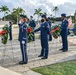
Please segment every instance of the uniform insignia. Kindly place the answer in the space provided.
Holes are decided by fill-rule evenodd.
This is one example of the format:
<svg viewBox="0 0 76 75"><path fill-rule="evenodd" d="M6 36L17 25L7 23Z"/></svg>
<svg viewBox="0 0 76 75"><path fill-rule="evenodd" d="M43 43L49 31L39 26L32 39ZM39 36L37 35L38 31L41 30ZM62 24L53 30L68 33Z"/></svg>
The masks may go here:
<svg viewBox="0 0 76 75"><path fill-rule="evenodd" d="M27 39L25 38L23 37L23 39Z"/></svg>
<svg viewBox="0 0 76 75"><path fill-rule="evenodd" d="M49 28L49 25L46 27Z"/></svg>
<svg viewBox="0 0 76 75"><path fill-rule="evenodd" d="M23 29L27 30L27 28L25 28Z"/></svg>

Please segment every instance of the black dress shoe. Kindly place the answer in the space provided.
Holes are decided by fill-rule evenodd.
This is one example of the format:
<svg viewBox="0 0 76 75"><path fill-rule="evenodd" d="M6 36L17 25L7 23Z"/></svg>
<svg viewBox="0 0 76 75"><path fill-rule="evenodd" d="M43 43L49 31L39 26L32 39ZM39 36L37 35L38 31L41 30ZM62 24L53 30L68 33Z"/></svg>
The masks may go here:
<svg viewBox="0 0 76 75"><path fill-rule="evenodd" d="M27 62L20 61L19 63L20 65L25 64L27 64Z"/></svg>
<svg viewBox="0 0 76 75"><path fill-rule="evenodd" d="M12 41L12 39L9 39L9 41Z"/></svg>
<svg viewBox="0 0 76 75"><path fill-rule="evenodd" d="M60 49L58 49L62 51L64 49L62 48Z"/></svg>
<svg viewBox="0 0 76 75"><path fill-rule="evenodd" d="M61 52L67 52L69 50L64 50Z"/></svg>
<svg viewBox="0 0 76 75"><path fill-rule="evenodd" d="M43 57L42 59L47 59L47 57Z"/></svg>
<svg viewBox="0 0 76 75"><path fill-rule="evenodd" d="M33 41L35 41L34 39Z"/></svg>
<svg viewBox="0 0 76 75"><path fill-rule="evenodd" d="M37 56L40 57L42 57L42 55Z"/></svg>
<svg viewBox="0 0 76 75"><path fill-rule="evenodd" d="M49 41L52 41L50 38Z"/></svg>

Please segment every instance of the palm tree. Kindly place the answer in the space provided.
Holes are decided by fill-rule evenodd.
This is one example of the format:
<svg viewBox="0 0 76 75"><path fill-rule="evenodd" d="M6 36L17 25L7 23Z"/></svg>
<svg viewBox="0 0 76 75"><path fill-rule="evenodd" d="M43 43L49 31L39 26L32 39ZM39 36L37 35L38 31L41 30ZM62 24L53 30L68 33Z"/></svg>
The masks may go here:
<svg viewBox="0 0 76 75"><path fill-rule="evenodd" d="M13 8L13 10L12 14L14 14L17 18L17 25L19 20L20 14L24 14L26 12L20 7L16 8Z"/></svg>
<svg viewBox="0 0 76 75"><path fill-rule="evenodd" d="M52 14L49 15L52 17Z"/></svg>
<svg viewBox="0 0 76 75"><path fill-rule="evenodd" d="M55 16L56 18L56 13L59 9L58 6L55 6L53 10L54 12L55 10Z"/></svg>
<svg viewBox="0 0 76 75"><path fill-rule="evenodd" d="M35 11L34 15L37 15L38 17L38 22L39 24L39 19L42 14L41 10L43 9L39 8L37 9L35 9Z"/></svg>
<svg viewBox="0 0 76 75"><path fill-rule="evenodd" d="M76 25L76 9L74 15L74 21Z"/></svg>
<svg viewBox="0 0 76 75"><path fill-rule="evenodd" d="M4 14L4 22L5 20L5 15L9 13L7 12L10 12L9 8L5 5L1 7L0 8L0 12L3 12Z"/></svg>
<svg viewBox="0 0 76 75"><path fill-rule="evenodd" d="M47 13L45 11L43 14L47 15Z"/></svg>

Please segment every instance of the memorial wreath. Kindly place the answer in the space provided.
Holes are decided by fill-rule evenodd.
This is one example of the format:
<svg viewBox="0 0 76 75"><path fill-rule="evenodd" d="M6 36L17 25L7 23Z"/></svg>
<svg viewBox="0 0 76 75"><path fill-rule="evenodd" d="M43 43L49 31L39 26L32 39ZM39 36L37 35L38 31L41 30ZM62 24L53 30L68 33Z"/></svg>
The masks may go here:
<svg viewBox="0 0 76 75"><path fill-rule="evenodd" d="M8 37L9 29L8 25L5 25L2 29L1 33L0 31L1 39L2 43L5 44L7 43Z"/></svg>

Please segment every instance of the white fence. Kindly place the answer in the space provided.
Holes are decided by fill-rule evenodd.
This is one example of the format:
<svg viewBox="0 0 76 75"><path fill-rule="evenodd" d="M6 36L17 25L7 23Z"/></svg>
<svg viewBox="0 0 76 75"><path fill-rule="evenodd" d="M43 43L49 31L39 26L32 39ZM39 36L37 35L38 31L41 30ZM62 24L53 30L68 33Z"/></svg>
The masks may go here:
<svg viewBox="0 0 76 75"><path fill-rule="evenodd" d="M10 24L9 23L9 21L0 21L0 25Z"/></svg>

